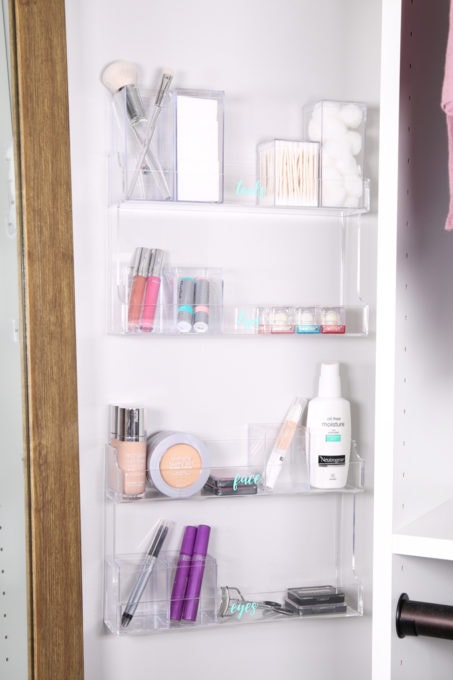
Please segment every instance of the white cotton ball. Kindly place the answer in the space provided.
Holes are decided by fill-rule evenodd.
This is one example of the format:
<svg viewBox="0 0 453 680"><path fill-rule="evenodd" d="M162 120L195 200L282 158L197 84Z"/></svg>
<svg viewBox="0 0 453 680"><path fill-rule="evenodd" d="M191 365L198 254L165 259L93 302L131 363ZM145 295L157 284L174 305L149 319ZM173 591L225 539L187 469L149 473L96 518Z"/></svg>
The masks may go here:
<svg viewBox="0 0 453 680"><path fill-rule="evenodd" d="M353 155L357 155L361 152L362 148L362 135L358 132L353 130L347 131L347 137L350 147L350 149Z"/></svg>
<svg viewBox="0 0 453 680"><path fill-rule="evenodd" d="M320 118L316 117L312 117L308 125L308 136L309 140L317 142L321 142L321 122Z"/></svg>
<svg viewBox="0 0 453 680"><path fill-rule="evenodd" d="M356 161L354 157L350 153L337 159L336 163L336 167L339 172L344 176L356 176L360 175L360 168Z"/></svg>
<svg viewBox="0 0 453 680"><path fill-rule="evenodd" d="M326 153L323 152L322 157L322 164L321 162L323 172L327 171L331 168L335 170L336 168L336 159L332 157Z"/></svg>
<svg viewBox="0 0 453 680"><path fill-rule="evenodd" d="M347 131L345 126L343 122L339 119L337 115L333 113L325 111L323 116L322 127L322 132L323 140L336 140L342 137L345 137Z"/></svg>
<svg viewBox="0 0 453 680"><path fill-rule="evenodd" d="M323 164L322 172L322 176L323 180L330 180L341 181L342 179L341 173L334 167L336 166L331 166L325 167Z"/></svg>
<svg viewBox="0 0 453 680"><path fill-rule="evenodd" d="M344 179L344 184L347 194L354 197L361 198L363 191L363 181L361 177L348 175Z"/></svg>
<svg viewBox="0 0 453 680"><path fill-rule="evenodd" d="M357 128L361 123L363 119L363 113L361 107L354 103L347 103L342 106L339 114L341 119L347 127L352 128Z"/></svg>
<svg viewBox="0 0 453 680"><path fill-rule="evenodd" d="M347 194L345 199L344 202L344 206L350 208L358 208L360 202L358 197Z"/></svg>
<svg viewBox="0 0 453 680"><path fill-rule="evenodd" d="M335 168L331 167L324 169L323 166L322 181L322 205L324 206L335 207L342 206L346 195L346 192L342 176Z"/></svg>
<svg viewBox="0 0 453 680"><path fill-rule="evenodd" d="M326 100L319 102L321 108L324 115L330 115L338 117L340 113L341 106L340 102Z"/></svg>
<svg viewBox="0 0 453 680"><path fill-rule="evenodd" d="M346 134L337 137L333 139L326 141L323 145L322 152L325 156L333 158L336 162L342 159L348 158L351 154L350 149L350 145L347 138Z"/></svg>

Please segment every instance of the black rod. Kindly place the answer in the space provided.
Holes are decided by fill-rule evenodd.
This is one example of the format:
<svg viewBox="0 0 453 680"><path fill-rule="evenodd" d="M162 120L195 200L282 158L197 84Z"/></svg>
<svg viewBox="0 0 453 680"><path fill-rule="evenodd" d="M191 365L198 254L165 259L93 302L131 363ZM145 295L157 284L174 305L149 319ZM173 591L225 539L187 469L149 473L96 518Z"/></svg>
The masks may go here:
<svg viewBox="0 0 453 680"><path fill-rule="evenodd" d="M399 598L396 611L396 630L399 638L403 638L406 636L416 636L420 635L453 640L453 606L423 602L410 600L408 594L404 593Z"/></svg>

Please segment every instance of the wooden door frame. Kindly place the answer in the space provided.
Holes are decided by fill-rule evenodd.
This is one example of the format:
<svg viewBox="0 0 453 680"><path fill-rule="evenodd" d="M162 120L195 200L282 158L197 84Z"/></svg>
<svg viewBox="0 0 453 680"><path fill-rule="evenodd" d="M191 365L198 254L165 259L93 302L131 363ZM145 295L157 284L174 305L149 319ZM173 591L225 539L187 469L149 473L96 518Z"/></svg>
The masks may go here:
<svg viewBox="0 0 453 680"><path fill-rule="evenodd" d="M29 627L29 680L83 679L82 589L77 396L71 187L65 13L65 0L9 0L12 80L13 120L16 171L23 341L24 449L26 483Z"/></svg>

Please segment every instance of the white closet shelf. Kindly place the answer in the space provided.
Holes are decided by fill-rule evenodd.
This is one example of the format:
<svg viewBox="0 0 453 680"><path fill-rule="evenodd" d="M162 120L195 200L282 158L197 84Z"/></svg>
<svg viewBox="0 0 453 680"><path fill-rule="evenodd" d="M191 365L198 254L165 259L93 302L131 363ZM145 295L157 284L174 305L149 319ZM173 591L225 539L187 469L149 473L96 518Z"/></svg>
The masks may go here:
<svg viewBox="0 0 453 680"><path fill-rule="evenodd" d="M453 561L453 525L451 519L453 515L453 498L436 507L393 534L392 543L393 554L405 555Z"/></svg>

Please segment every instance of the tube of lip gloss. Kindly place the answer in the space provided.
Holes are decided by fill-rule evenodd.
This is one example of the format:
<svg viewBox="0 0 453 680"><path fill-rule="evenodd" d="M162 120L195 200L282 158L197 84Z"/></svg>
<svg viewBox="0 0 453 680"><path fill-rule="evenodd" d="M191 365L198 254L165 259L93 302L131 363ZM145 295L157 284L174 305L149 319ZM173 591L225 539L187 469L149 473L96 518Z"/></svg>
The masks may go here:
<svg viewBox="0 0 453 680"><path fill-rule="evenodd" d="M182 615L182 619L188 621L195 621L197 617L200 596L210 533L210 527L207 525L200 525L197 530L194 546L192 560L188 580Z"/></svg>
<svg viewBox="0 0 453 680"><path fill-rule="evenodd" d="M199 333L207 332L209 325L209 280L204 278L197 278L195 281L195 296L194 319L194 330Z"/></svg>
<svg viewBox="0 0 453 680"><path fill-rule="evenodd" d="M143 307L141 315L141 329L147 332L151 332L154 327L154 321L161 280L161 274L165 253L159 249L152 249L150 259L147 279L145 289Z"/></svg>
<svg viewBox="0 0 453 680"><path fill-rule="evenodd" d="M183 277L179 280L178 287L177 329L181 332L190 332L192 328L193 316L194 288L195 282L192 277Z"/></svg>
<svg viewBox="0 0 453 680"><path fill-rule="evenodd" d="M185 594L189 575L195 539L197 531L196 526L187 526L185 529L179 554L173 586L171 595L170 618L173 620L181 620Z"/></svg>
<svg viewBox="0 0 453 680"><path fill-rule="evenodd" d="M147 248L137 248L134 253L131 291L129 299L128 314L128 331L137 331L140 327L140 321L146 282L148 275L149 264L151 255L151 251Z"/></svg>

